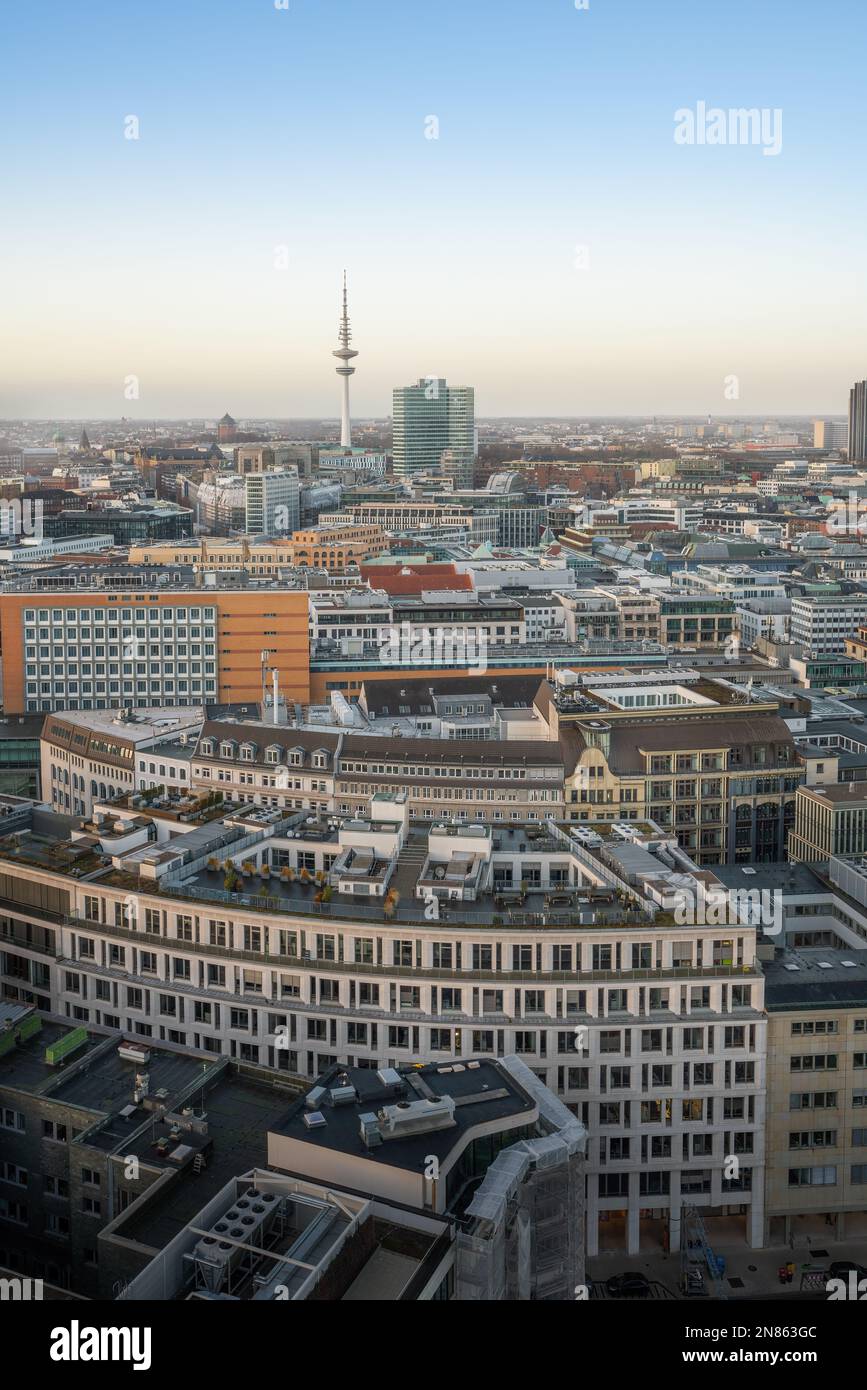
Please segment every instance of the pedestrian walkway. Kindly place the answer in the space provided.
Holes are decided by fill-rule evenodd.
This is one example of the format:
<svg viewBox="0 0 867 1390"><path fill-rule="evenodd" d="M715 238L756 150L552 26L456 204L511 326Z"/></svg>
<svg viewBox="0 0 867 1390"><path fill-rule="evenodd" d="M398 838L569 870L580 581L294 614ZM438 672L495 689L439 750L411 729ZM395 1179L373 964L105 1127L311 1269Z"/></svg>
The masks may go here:
<svg viewBox="0 0 867 1390"><path fill-rule="evenodd" d="M802 1283L809 1285L809 1271L827 1268L832 1261L849 1260L867 1266L867 1241L822 1242L814 1237L810 1245L799 1242L792 1248L787 1246L753 1250L743 1246L725 1248L712 1243L714 1251L726 1259L722 1286L728 1299L751 1298L801 1293ZM641 1272L650 1281L674 1291L679 1289L681 1266L681 1252L668 1255L658 1252L634 1255L619 1252L601 1255L587 1260L587 1282L602 1283L613 1275L627 1271ZM781 1285L778 1275L779 1268L791 1261L796 1265L792 1284Z"/></svg>

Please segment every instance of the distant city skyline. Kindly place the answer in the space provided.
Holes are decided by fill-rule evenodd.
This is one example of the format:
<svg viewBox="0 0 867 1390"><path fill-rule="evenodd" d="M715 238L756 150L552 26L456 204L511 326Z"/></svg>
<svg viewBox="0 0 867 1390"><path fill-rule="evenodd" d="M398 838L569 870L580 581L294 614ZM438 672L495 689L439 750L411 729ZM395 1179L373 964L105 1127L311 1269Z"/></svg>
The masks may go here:
<svg viewBox="0 0 867 1390"><path fill-rule="evenodd" d="M862 70L867 14L861 0L826 0L819 25L814 4L731 0L723 6L595 0L582 12L569 0L440 0L435 12L397 0L338 6L295 0L287 10L215 0L121 8L109 0L89 0L46 19L42 7L18 5L4 23L6 74L0 105L7 140L0 250L5 270L0 417L219 417L229 404L236 416L334 417L340 410L333 370L335 289L346 265L364 366L351 387L356 417L383 417L399 384L428 375L471 384L481 417L694 414L846 413L849 387L867 374L867 287L859 273L867 240L867 190L857 177L867 102ZM730 119L723 144L703 125L691 144L678 133L677 112L782 112L773 150L748 141ZM255 77L256 101L234 100L240 72Z"/></svg>

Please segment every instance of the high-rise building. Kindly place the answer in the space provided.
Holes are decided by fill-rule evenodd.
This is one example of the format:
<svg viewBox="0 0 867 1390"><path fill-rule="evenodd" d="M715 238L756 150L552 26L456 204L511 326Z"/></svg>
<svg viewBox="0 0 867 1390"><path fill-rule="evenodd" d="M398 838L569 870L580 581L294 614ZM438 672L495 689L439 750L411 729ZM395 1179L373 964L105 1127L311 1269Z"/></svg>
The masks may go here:
<svg viewBox="0 0 867 1390"><path fill-rule="evenodd" d="M462 466L471 468L476 453L474 399L474 390L470 387L449 387L444 378L421 378L416 385L395 389L393 395L393 454L395 475L404 477L423 472L439 472L444 452L448 451L450 467Z"/></svg>
<svg viewBox="0 0 867 1390"><path fill-rule="evenodd" d="M251 534L273 535L290 533L300 528L300 486L297 471L287 470L246 475L246 533Z"/></svg>
<svg viewBox="0 0 867 1390"><path fill-rule="evenodd" d="M356 369L350 365L352 359L358 356L358 352L350 347L351 333L348 310L346 273L344 270L342 313L339 328L339 346L332 354L342 362L335 370L342 379L341 446L351 447L351 423L349 399L349 379Z"/></svg>
<svg viewBox="0 0 867 1390"><path fill-rule="evenodd" d="M814 447L820 449L846 449L848 440L848 427L846 421L830 419L816 419L814 423Z"/></svg>
<svg viewBox="0 0 867 1390"><path fill-rule="evenodd" d="M850 461L867 462L867 379L854 383L850 391L848 438L848 456Z"/></svg>

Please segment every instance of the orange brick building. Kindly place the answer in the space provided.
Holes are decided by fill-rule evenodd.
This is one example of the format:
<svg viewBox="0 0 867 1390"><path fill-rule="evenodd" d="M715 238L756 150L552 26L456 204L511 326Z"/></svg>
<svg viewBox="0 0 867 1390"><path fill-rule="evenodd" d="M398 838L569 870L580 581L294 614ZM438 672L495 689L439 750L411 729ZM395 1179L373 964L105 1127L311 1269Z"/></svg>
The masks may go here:
<svg viewBox="0 0 867 1390"><path fill-rule="evenodd" d="M264 587L228 589L207 586L126 591L86 588L56 592L31 591L0 594L0 653L3 709L7 713L27 713L68 707L101 708L228 702L255 702L261 699L263 651L269 651L268 667L277 667L282 692L288 700L309 701L308 601L306 592Z"/></svg>

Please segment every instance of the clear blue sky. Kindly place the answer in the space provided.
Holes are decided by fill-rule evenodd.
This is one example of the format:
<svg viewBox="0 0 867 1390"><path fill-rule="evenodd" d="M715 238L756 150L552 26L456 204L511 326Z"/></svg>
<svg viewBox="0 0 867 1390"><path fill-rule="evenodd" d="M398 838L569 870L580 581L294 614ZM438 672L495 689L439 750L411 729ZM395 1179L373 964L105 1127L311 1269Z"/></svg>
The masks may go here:
<svg viewBox="0 0 867 1390"><path fill-rule="evenodd" d="M434 372L476 387L479 413L842 412L850 381L867 374L865 131L867 2L849 0L592 0L586 12L567 0L291 0L285 12L268 0L9 0L0 23L4 68L0 105L4 134L3 315L0 415L336 414L338 380L333 373L339 276L348 266L358 361L353 387L354 414L386 414L392 387ZM783 144L775 158L755 146L681 146L674 142L674 112L700 103L783 110ZM124 139L126 117L139 118L139 140ZM129 376L139 378L139 401L123 398ZM726 400L723 380L738 377L739 398ZM439 139L424 138L429 115L439 120ZM576 247L584 246L588 268L576 269Z"/></svg>

